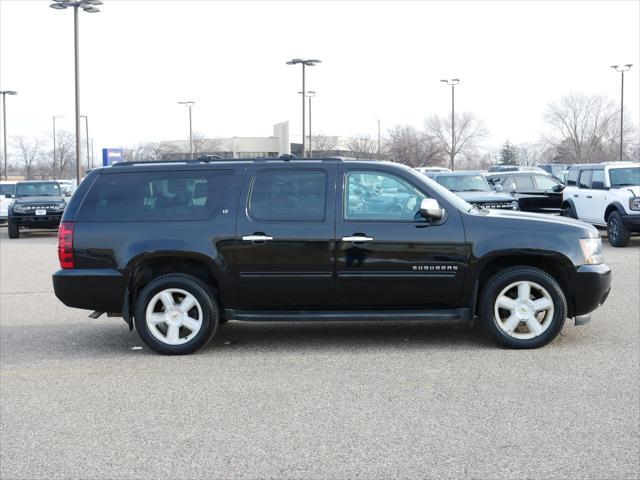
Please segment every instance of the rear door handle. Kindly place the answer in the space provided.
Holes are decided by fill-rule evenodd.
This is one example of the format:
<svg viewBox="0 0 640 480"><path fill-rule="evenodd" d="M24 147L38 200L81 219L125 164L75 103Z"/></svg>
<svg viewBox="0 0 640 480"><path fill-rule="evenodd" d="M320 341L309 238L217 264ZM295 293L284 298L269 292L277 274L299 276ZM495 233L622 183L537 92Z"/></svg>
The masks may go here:
<svg viewBox="0 0 640 480"><path fill-rule="evenodd" d="M578 198L580 196L576 194L573 195L574 198Z"/></svg>
<svg viewBox="0 0 640 480"><path fill-rule="evenodd" d="M375 240L371 237L361 236L345 236L347 237L342 237L342 241L347 242L369 242Z"/></svg>
<svg viewBox="0 0 640 480"><path fill-rule="evenodd" d="M247 235L242 237L242 240L247 241L258 242L262 242L266 241L273 240L273 237L265 235Z"/></svg>

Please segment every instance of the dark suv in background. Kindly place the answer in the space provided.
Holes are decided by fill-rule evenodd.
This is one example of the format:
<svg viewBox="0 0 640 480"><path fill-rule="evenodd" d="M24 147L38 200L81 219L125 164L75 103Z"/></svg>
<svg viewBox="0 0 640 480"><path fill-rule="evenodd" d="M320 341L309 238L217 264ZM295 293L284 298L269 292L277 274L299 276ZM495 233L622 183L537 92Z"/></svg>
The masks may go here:
<svg viewBox="0 0 640 480"><path fill-rule="evenodd" d="M25 181L16 183L14 200L8 207L8 232L9 238L14 239L20 237L20 229L24 228L37 229L57 229L59 225L66 206L66 202L58 182L52 181Z"/></svg>
<svg viewBox="0 0 640 480"><path fill-rule="evenodd" d="M478 318L498 342L512 348L536 348L549 342L560 332L567 316L580 324L589 321L589 313L605 301L610 288L610 268L603 262L602 245L596 228L575 220L473 206L413 169L389 162L345 160L337 158L295 160L287 159L217 160L132 164L122 163L90 172L69 202L59 229L59 260L62 268L52 276L56 296L68 306L124 317L151 349L167 354L185 354L199 349L215 334L219 324L231 320L258 321L449 320Z"/></svg>

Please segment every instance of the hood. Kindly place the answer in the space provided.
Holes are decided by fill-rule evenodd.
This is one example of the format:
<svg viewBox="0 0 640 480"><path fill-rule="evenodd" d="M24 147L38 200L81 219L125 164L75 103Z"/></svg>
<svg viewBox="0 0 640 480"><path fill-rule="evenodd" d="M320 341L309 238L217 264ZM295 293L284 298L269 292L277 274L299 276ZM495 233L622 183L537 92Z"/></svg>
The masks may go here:
<svg viewBox="0 0 640 480"><path fill-rule="evenodd" d="M14 199L14 203L25 204L58 204L64 202L64 198L61 196L21 196Z"/></svg>
<svg viewBox="0 0 640 480"><path fill-rule="evenodd" d="M484 202L511 202L516 199L508 193L489 191L484 192L466 191L462 191L460 192L452 192L454 193L466 201L471 203Z"/></svg>
<svg viewBox="0 0 640 480"><path fill-rule="evenodd" d="M624 186L622 187L611 187L610 190L628 192L632 191L635 197L636 196L640 196L640 186Z"/></svg>
<svg viewBox="0 0 640 480"><path fill-rule="evenodd" d="M558 216L546 214L507 210L489 210L485 216L497 218L503 218L509 220L519 220L539 224L540 229L550 224L567 227L573 229L582 230L587 237L598 238L599 234L598 230L592 225L579 220L572 219L567 217Z"/></svg>

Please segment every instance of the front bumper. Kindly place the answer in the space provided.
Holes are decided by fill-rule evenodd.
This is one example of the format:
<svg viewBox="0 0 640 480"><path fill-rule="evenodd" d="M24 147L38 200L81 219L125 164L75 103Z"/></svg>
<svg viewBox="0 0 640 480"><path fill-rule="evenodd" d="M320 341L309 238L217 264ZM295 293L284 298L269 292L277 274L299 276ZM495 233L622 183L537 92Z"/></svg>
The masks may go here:
<svg viewBox="0 0 640 480"><path fill-rule="evenodd" d="M635 232L640 232L640 214L636 215L630 215L626 214L622 215L622 219L623 223L630 231Z"/></svg>
<svg viewBox="0 0 640 480"><path fill-rule="evenodd" d="M52 277L55 296L66 305L70 307L112 313L122 312L128 282L126 277L121 272L111 269L61 269L54 273Z"/></svg>
<svg viewBox="0 0 640 480"><path fill-rule="evenodd" d="M572 282L572 286L574 294L574 304L573 315L576 317L585 316L599 307L605 302L609 294L611 286L611 270L609 266L604 263L599 265L584 265L577 268L573 276Z"/></svg>
<svg viewBox="0 0 640 480"><path fill-rule="evenodd" d="M20 214L13 213L9 219L20 227L33 228L58 228L63 214L62 212L50 213L48 211L46 215Z"/></svg>

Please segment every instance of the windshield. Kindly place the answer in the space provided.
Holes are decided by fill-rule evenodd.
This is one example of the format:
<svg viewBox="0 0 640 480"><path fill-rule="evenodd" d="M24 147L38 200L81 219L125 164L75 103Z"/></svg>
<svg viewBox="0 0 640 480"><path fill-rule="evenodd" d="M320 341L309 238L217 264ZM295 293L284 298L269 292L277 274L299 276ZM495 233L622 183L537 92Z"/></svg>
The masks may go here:
<svg viewBox="0 0 640 480"><path fill-rule="evenodd" d="M640 167L631 167L627 168L618 168L610 169L609 172L611 187L636 186L640 185Z"/></svg>
<svg viewBox="0 0 640 480"><path fill-rule="evenodd" d="M487 192L491 190L485 178L481 175L442 175L437 177L436 176L436 181L443 186L453 192Z"/></svg>
<svg viewBox="0 0 640 480"><path fill-rule="evenodd" d="M15 184L0 184L0 195L5 196L3 195L9 194L13 195L15 191Z"/></svg>
<svg viewBox="0 0 640 480"><path fill-rule="evenodd" d="M34 182L32 183L21 183L16 185L16 197L27 196L62 196L58 182Z"/></svg>

